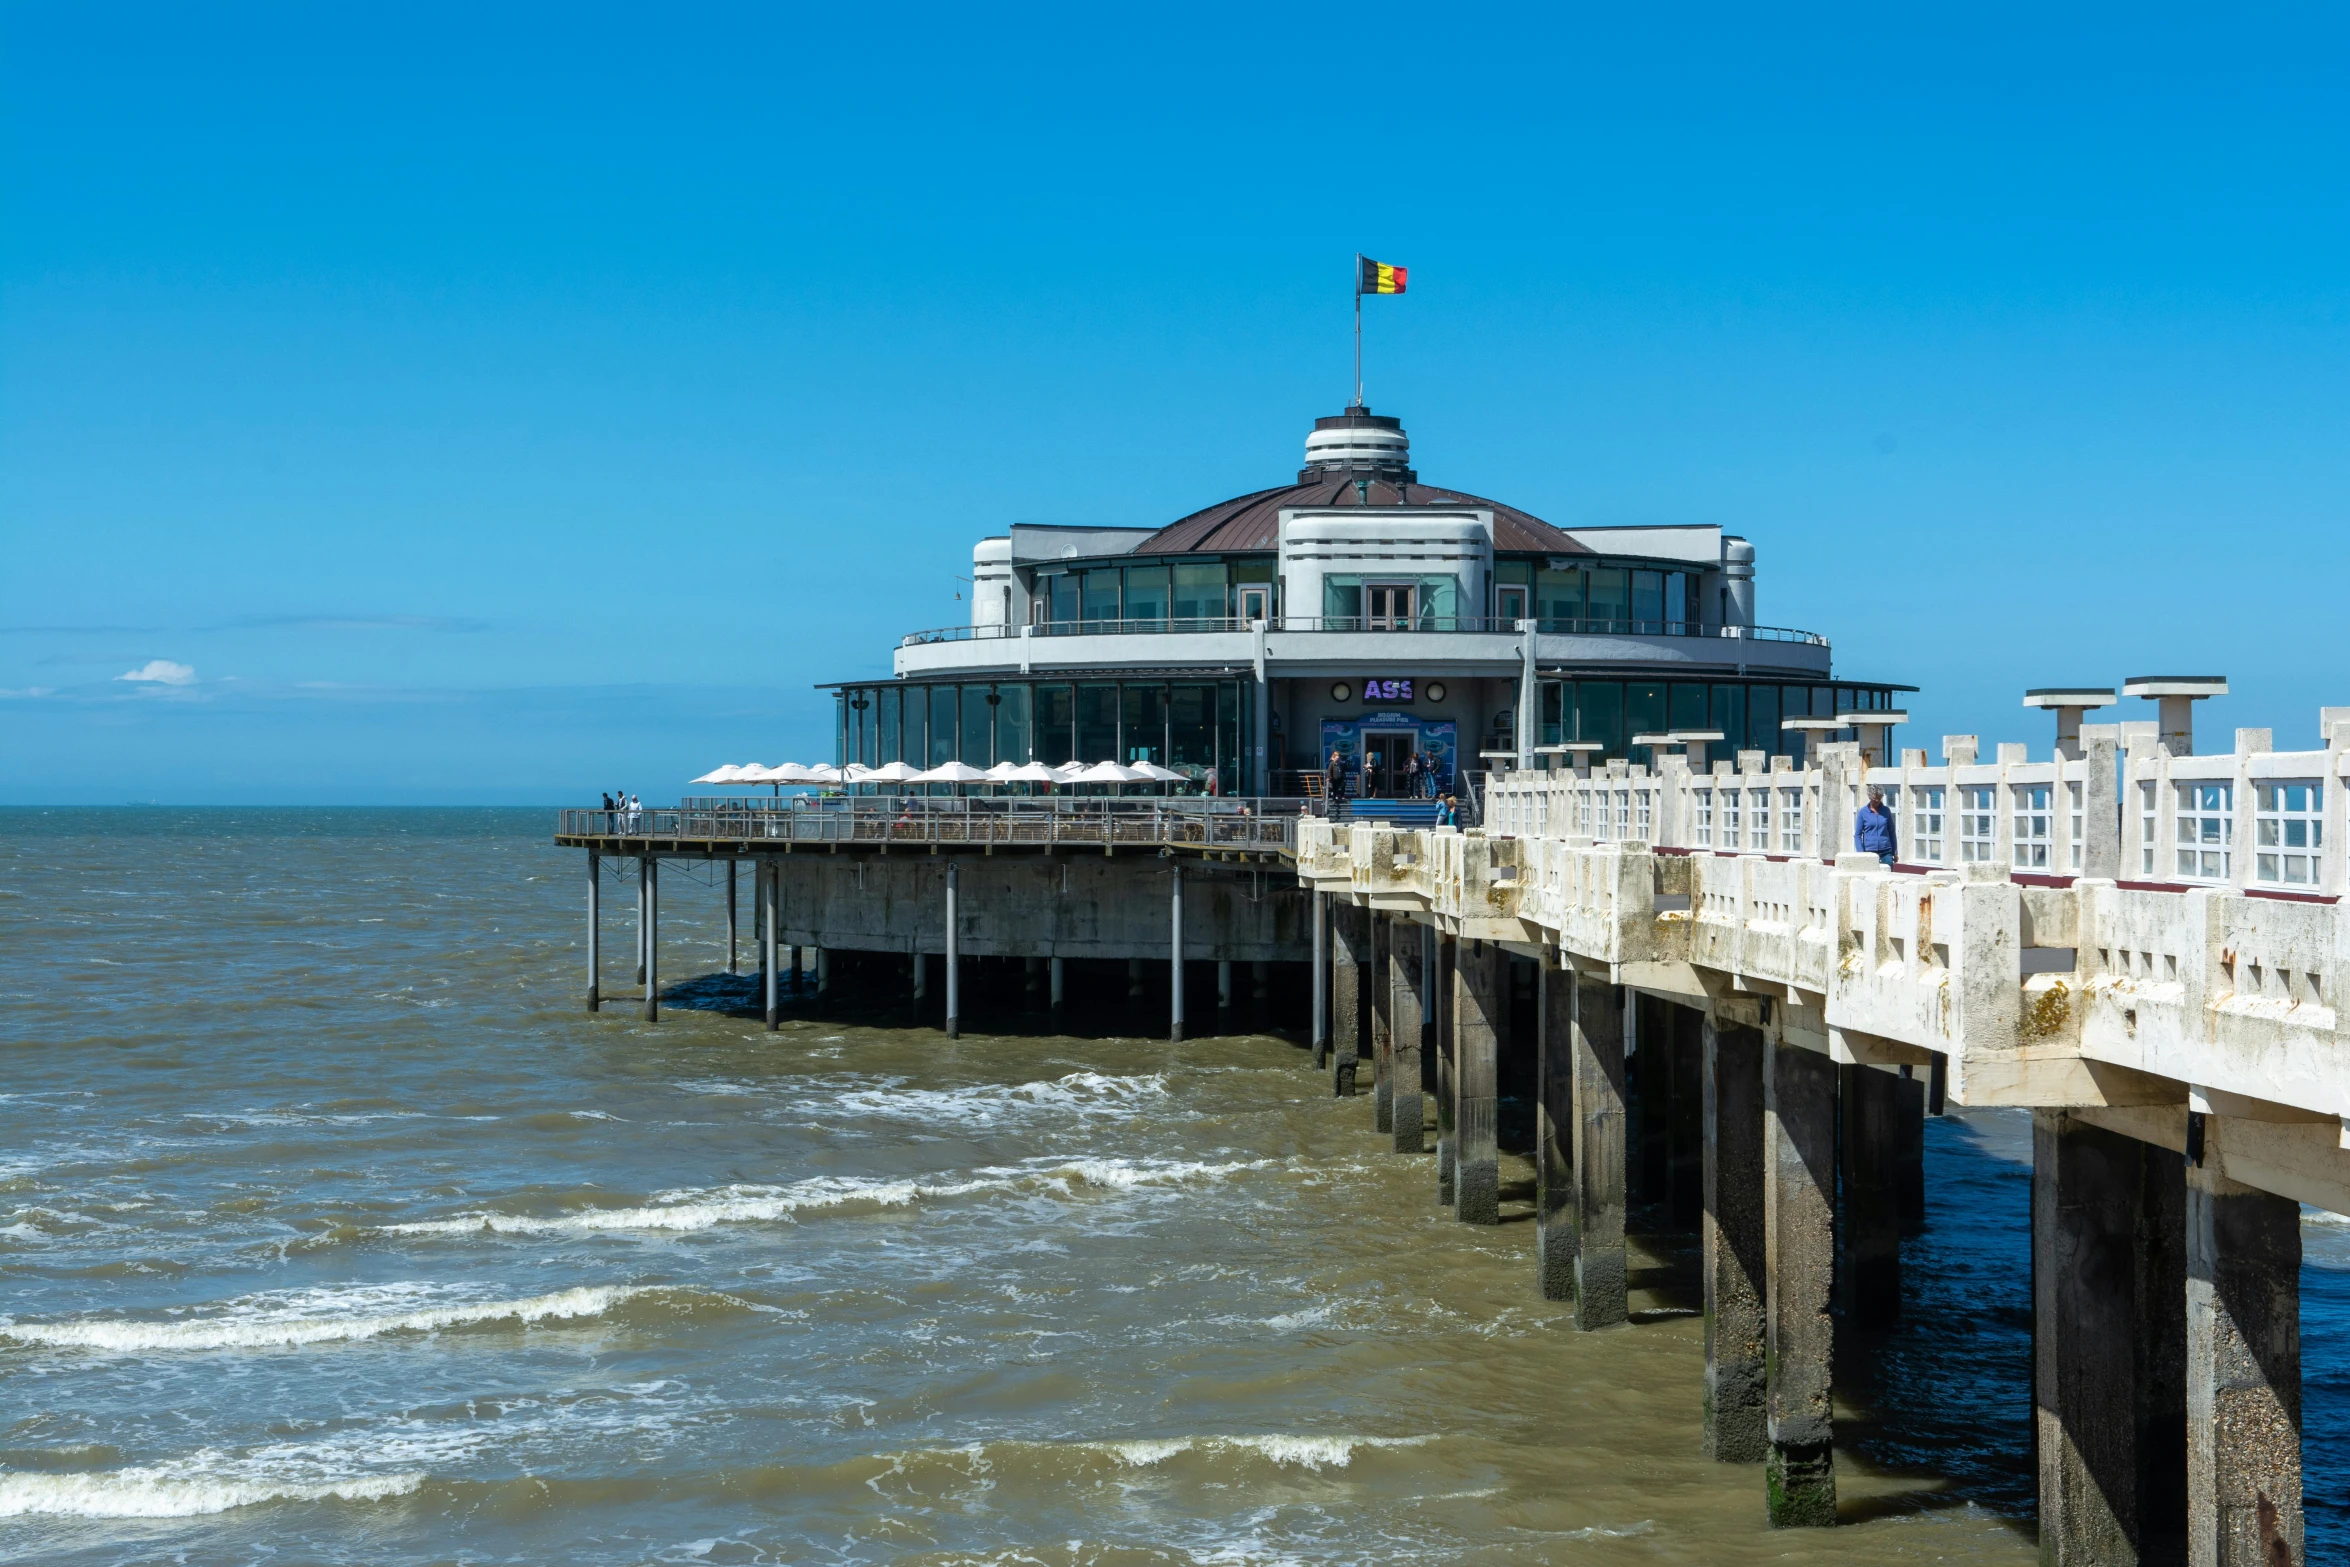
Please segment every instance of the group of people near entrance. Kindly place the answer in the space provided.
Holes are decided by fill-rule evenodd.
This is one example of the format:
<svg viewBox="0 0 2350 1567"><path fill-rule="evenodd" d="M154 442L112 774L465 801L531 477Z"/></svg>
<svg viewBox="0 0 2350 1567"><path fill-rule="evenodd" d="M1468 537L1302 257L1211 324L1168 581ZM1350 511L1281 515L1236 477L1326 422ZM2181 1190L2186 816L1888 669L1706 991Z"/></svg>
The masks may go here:
<svg viewBox="0 0 2350 1567"><path fill-rule="evenodd" d="M1454 795L1439 793L1437 768L1434 759L1415 751L1405 761L1399 771L1402 798L1433 799L1439 803L1435 824L1439 826L1457 825L1457 801ZM1346 798L1353 792L1349 788L1352 770L1344 751L1333 749L1325 770L1325 798L1333 802Z"/></svg>
<svg viewBox="0 0 2350 1567"><path fill-rule="evenodd" d="M618 818L615 824L617 830L626 833L634 833L640 828L642 819L641 800L622 789L617 795L617 802L614 793L605 793L602 800L602 809L608 813L614 813Z"/></svg>

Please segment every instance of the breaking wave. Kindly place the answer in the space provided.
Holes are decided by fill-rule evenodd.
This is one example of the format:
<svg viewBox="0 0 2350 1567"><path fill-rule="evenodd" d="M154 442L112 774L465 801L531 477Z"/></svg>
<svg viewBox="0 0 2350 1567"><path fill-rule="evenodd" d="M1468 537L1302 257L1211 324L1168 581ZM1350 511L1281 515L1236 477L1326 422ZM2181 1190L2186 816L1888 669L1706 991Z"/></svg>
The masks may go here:
<svg viewBox="0 0 2350 1567"><path fill-rule="evenodd" d="M700 1297L741 1304L709 1292L650 1286L581 1287L520 1299L449 1300L444 1291L430 1285L392 1285L340 1291L272 1292L229 1302L216 1314L161 1320L117 1318L32 1322L0 1321L0 1341L113 1353L293 1348L329 1342L355 1342L400 1333L429 1334L472 1324L511 1322L523 1325L601 1317L627 1302L651 1295Z"/></svg>
<svg viewBox="0 0 2350 1567"><path fill-rule="evenodd" d="M422 1474L362 1475L308 1482L263 1478L242 1479L182 1473L162 1468L135 1468L92 1473L0 1473L0 1517L41 1514L101 1518L175 1518L200 1516L273 1501L373 1501L410 1494L425 1482Z"/></svg>
<svg viewBox="0 0 2350 1567"><path fill-rule="evenodd" d="M745 1184L661 1194L649 1204L542 1215L485 1212L376 1226L373 1233L385 1235L536 1234L608 1231L697 1231L732 1223L790 1222L805 1213L854 1208L893 1209L928 1200L987 1193L1077 1194L1087 1189L1117 1191L1215 1178L1270 1165L1272 1160L1222 1162L1076 1158L981 1169L961 1178L819 1177L785 1186Z"/></svg>

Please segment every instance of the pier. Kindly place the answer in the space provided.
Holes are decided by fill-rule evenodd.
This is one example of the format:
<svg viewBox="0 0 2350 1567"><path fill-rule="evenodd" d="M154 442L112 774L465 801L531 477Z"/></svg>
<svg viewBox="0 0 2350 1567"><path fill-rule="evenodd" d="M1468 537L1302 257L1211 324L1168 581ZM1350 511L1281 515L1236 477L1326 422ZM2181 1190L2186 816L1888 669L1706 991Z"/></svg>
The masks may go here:
<svg viewBox="0 0 2350 1567"><path fill-rule="evenodd" d="M1706 764L1713 735L1649 735L1644 763L1567 747L1484 780L1481 828L1421 829L1273 800L823 801L823 808L564 813L559 841L599 858L639 864L647 1015L656 1004L658 863L677 858L751 863L771 1023L783 945L895 962L915 995L942 957L951 1033L961 966L990 957L1060 973L1067 959L1124 961L1138 1002L1145 965L1165 972L1165 1027L1182 1037L1186 991L1242 961L1307 999L1309 1061L1337 1094L1367 1099L1366 1137L1431 1167L1430 1194L1464 1224L1498 1223L1502 1104L1530 1101L1535 1220L1528 1289L1571 1303L1578 1330L1619 1331L1631 1316L1625 1233L1635 1208L1696 1234L1706 1323L1701 1447L1719 1461L1758 1466L1758 1512L1783 1527L1836 1521L1832 1360L1839 1332L1899 1332L1902 1233L1923 1214L1922 1121L1951 1105L2027 1107L2033 1114L2033 1379L2043 1559L2060 1564L2173 1561L2265 1567L2301 1561L2299 1203L2350 1213L2350 1077L2337 999L2350 979L2350 923L2343 915L2350 708L2322 712L2322 749L2277 752L2267 730L2239 730L2229 752L2196 754L2187 703L2218 683L2142 681L2127 688L2166 708L2159 724L2080 724L2111 692L2071 693L2049 751L1946 737L1940 761L1868 740L1813 743L1806 761L1753 749ZM1895 862L1843 848L1872 789L1899 824Z"/></svg>

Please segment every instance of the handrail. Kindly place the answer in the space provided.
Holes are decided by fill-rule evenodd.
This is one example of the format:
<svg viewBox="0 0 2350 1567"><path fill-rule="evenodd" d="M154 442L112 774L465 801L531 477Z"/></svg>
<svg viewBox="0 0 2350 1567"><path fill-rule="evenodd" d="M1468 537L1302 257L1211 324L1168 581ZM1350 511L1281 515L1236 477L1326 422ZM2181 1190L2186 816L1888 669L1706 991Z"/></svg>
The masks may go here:
<svg viewBox="0 0 2350 1567"><path fill-rule="evenodd" d="M1255 622L1229 618L1185 618L1100 619L1044 622L1028 626L996 624L952 626L915 631L900 638L900 647L975 640L1017 640L1024 631L1042 637L1118 635L1237 633L1252 631ZM1542 618L1535 623L1539 635L1591 635L1702 638L1830 646L1824 634L1793 628L1625 618ZM1511 618L1423 615L1402 624L1367 616L1337 617L1285 616L1265 622L1268 632L1386 633L1393 632L1516 635L1521 623Z"/></svg>
<svg viewBox="0 0 2350 1567"><path fill-rule="evenodd" d="M1144 801L1151 809L934 810L921 807L949 803L910 799L891 809L888 802L842 801L849 809L800 810L641 808L633 810L563 808L558 811L557 838L740 844L797 844L1046 845L1066 843L1160 847L1221 847L1284 850L1295 844L1297 802L1215 801L1223 809L1190 809L1182 802ZM1071 806L1107 806L1109 801L1076 801ZM1251 808L1258 803L1284 808L1261 813Z"/></svg>

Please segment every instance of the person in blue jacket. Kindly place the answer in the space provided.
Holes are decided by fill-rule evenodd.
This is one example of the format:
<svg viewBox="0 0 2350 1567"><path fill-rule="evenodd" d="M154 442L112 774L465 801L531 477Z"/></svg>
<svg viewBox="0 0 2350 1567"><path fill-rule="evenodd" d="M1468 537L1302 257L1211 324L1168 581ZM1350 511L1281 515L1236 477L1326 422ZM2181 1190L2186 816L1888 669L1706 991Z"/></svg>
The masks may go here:
<svg viewBox="0 0 2350 1567"><path fill-rule="evenodd" d="M1856 814L1854 822L1854 847L1856 851L1875 854L1886 867L1894 866L1897 856L1897 836L1894 818L1886 806L1881 787L1871 786L1868 792L1868 801Z"/></svg>

